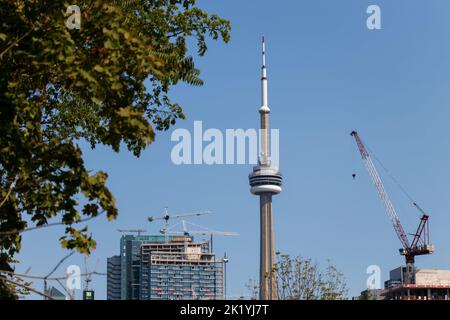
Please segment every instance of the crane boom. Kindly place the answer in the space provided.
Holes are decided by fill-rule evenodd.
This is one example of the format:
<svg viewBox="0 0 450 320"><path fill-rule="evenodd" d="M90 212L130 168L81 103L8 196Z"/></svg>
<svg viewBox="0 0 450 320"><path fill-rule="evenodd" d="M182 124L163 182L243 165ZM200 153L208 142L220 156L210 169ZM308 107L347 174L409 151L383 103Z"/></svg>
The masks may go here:
<svg viewBox="0 0 450 320"><path fill-rule="evenodd" d="M140 233L144 233L148 230L142 229L117 229L117 231L123 234L130 233L137 233L139 237L142 234Z"/></svg>
<svg viewBox="0 0 450 320"><path fill-rule="evenodd" d="M396 233L404 248L405 249L411 248L410 247L409 241L405 232L403 228L393 205L385 189L381 179L377 171L369 154L359 136L357 132L353 131L351 134L355 139L360 153L363 160L365 166L370 176L379 196L383 203L387 214L393 226Z"/></svg>
<svg viewBox="0 0 450 320"><path fill-rule="evenodd" d="M212 230L193 223L189 222L185 220L181 220L182 227L183 231L179 231L167 229L161 229L160 232L162 234L184 235L196 234L199 235L208 235L229 236L238 236L239 234L235 232L222 231ZM187 225L194 226L200 229L194 230L188 229ZM173 227L174 227L178 225L174 225Z"/></svg>
<svg viewBox="0 0 450 320"><path fill-rule="evenodd" d="M192 216L197 216L204 215L212 213L211 211L203 211L195 212L181 213L173 215L169 215L168 211L168 207L164 207L163 215L158 217L152 216L148 217L148 222L152 222L156 220L164 220L167 227L170 219L181 218Z"/></svg>
<svg viewBox="0 0 450 320"><path fill-rule="evenodd" d="M167 229L161 229L159 233L167 235L169 234L174 235L180 235L189 236L193 234L210 236L210 253L213 253L213 236L238 236L239 234L235 232L219 231L209 229L187 221L185 220L181 220L183 231L178 231ZM188 230L187 224L193 226L200 228L197 230ZM176 226L175 224L172 228Z"/></svg>
<svg viewBox="0 0 450 320"><path fill-rule="evenodd" d="M209 231L203 230L198 230L180 231L176 231L161 229L160 232L161 234L178 235L194 235L192 234L201 235L208 235L229 236L238 236L239 234L235 232L214 231L214 230Z"/></svg>

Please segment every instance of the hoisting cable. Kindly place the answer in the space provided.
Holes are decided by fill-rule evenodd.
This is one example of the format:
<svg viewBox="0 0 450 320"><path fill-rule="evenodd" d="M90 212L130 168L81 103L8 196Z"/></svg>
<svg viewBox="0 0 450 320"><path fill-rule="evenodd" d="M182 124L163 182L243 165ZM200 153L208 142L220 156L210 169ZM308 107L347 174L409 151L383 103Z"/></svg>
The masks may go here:
<svg viewBox="0 0 450 320"><path fill-rule="evenodd" d="M387 168L369 147L368 147L366 143L365 145L370 154L386 173L390 178L397 186L406 197L410 200L414 207L415 207L420 211L423 213L423 211L420 206L416 203L412 197L400 183L395 177Z"/></svg>

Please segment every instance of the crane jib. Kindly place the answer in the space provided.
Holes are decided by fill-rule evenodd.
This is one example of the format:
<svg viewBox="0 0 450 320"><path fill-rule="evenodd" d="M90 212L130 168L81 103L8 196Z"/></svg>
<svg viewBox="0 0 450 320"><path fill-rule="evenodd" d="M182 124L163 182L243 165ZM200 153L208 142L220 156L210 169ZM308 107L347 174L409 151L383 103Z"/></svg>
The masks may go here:
<svg viewBox="0 0 450 320"><path fill-rule="evenodd" d="M412 262L413 263L415 255L429 254L434 251L434 246L429 244L428 221L428 215L414 202L414 206L418 208L422 214L421 221L414 236L414 238L411 245L391 201L385 189L381 179L372 160L361 139L356 131L352 131L351 134L354 138L366 168L370 176L379 196L383 203L387 214L399 239L403 246L402 254L406 256L407 262Z"/></svg>

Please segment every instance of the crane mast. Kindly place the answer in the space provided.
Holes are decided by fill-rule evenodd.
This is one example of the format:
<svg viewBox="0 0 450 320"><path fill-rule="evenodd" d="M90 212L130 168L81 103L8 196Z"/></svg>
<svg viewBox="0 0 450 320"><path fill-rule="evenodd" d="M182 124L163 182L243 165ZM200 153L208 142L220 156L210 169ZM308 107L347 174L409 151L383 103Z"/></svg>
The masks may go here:
<svg viewBox="0 0 450 320"><path fill-rule="evenodd" d="M415 202L414 205L422 214L419 225L417 229L412 242L410 243L387 192L368 152L357 132L353 131L351 134L355 140L365 166L370 176L379 196L383 203L387 214L393 226L397 236L402 244L403 248L400 249L400 254L405 256L406 264L406 283L411 284L415 283L414 270L415 255L419 255L430 254L434 252L434 246L429 244L428 219L429 217Z"/></svg>

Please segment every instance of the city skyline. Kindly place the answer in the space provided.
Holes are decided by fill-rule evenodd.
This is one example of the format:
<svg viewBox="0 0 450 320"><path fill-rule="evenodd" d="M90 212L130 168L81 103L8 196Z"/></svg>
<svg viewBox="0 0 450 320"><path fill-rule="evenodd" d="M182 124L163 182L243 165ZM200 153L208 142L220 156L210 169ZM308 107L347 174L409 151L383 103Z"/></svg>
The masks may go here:
<svg viewBox="0 0 450 320"><path fill-rule="evenodd" d="M283 193L277 197L275 235L276 251L309 257L324 265L328 257L346 276L350 289L349 297L364 290L367 266L379 265L385 280L390 270L404 263L397 251L398 242L369 181L349 132L356 129L364 135L370 147L430 214L430 233L437 250L432 256L417 258L418 267L449 268L450 260L445 254L450 248L446 226L450 224L446 199L450 175L446 169L450 156L446 139L450 133L447 125L450 81L449 44L443 40L450 34L446 21L450 6L446 3L429 3L426 7L418 1L377 1L383 11L383 30L370 31L365 27L367 1L352 1L333 3L329 1L285 2L293 9L288 11L267 1L262 6L234 1L225 7L222 3L209 4L205 1L200 5L232 20L234 28L230 45L211 43L208 57L197 59L206 85L195 89L180 85L174 92L184 107L187 118L167 132L157 134L155 143L138 159L127 153L115 154L102 146L92 151L82 142L88 168L95 170L104 169L109 175L109 184L117 199L120 212L117 221L109 222L100 217L89 222L89 228L99 245L88 260L91 267L99 260L99 270L106 270L106 258L117 252L120 235L115 229L141 227L156 235L158 228L147 224L146 217L160 213L165 205L175 212L203 209L213 211L214 215L191 219L214 229L237 231L240 237L216 240L216 253L226 252L231 257L227 268L229 296L244 294L246 281L250 278L257 279L259 259L258 222L258 204L248 192L248 165L176 166L171 162L170 153L174 143L169 140L174 128L190 128L195 120L201 120L210 128L258 128L255 112L259 102L260 36L264 32L270 44L271 104L277 107L270 121L280 130L280 165L286 178ZM59 248L57 241L63 228L48 228L48 234L26 232L17 272L23 272L31 265L33 274L46 274L67 252ZM413 232L418 218L414 209L387 178L386 183L407 232ZM94 276L92 284L98 299L106 298L106 279ZM83 264L81 254L62 265ZM276 21L269 20L275 14L286 17Z"/></svg>

